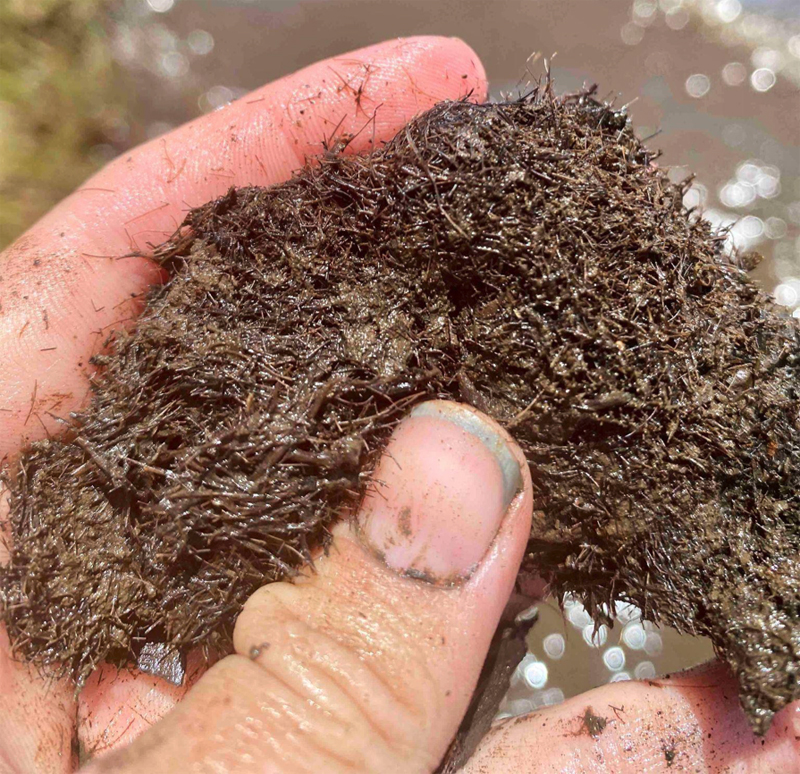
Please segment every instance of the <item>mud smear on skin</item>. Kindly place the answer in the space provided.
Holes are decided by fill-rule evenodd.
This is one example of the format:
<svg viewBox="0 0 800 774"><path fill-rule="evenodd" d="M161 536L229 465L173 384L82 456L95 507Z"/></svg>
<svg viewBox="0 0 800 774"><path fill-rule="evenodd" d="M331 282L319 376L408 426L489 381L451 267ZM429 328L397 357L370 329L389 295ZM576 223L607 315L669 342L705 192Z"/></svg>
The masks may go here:
<svg viewBox="0 0 800 774"><path fill-rule="evenodd" d="M594 714L591 707L587 706L584 714L581 719L581 729L578 733L578 735L583 733L588 734L591 738L596 739L600 736L607 726L608 721L605 717Z"/></svg>
<svg viewBox="0 0 800 774"><path fill-rule="evenodd" d="M366 158L331 153L289 182L269 189L240 189L191 212L181 232L156 252L172 279L154 290L135 331L119 334L94 386L94 399L64 438L37 443L25 452L13 476L11 517L15 543L10 567L1 576L3 615L18 654L83 681L103 659L119 664L169 662L196 646L225 652L236 614L255 587L295 574L329 538L328 526L362 496L370 469L395 424L414 403L439 396L466 401L500 420L518 438L530 462L538 509L523 571L544 573L558 593L575 592L598 623L608 620L606 605L622 600L641 606L645 619L709 637L738 677L742 704L755 730L764 733L774 712L800 696L799 566L798 331L748 280L743 266L722 256L721 239L682 206L683 187L672 184L620 115L585 94L557 100L544 88L521 101L496 105L443 102L405 128L390 144Z"/></svg>

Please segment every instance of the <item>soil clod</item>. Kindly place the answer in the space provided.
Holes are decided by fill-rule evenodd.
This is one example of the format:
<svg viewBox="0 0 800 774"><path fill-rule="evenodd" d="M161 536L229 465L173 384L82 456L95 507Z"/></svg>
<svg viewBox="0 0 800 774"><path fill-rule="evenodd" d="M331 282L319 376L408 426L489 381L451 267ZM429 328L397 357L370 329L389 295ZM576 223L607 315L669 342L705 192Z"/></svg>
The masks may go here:
<svg viewBox="0 0 800 774"><path fill-rule="evenodd" d="M110 354L99 357L92 401L63 437L33 444L10 472L13 553L0 578L1 611L17 654L83 681L99 663L134 664L177 678L189 649L229 650L233 623L247 596L264 583L290 577L328 543L328 527L362 497L370 469L395 424L414 404L437 396L466 400L500 420L517 437L531 464L537 511L524 571L544 573L558 594L575 593L598 623L608 621L608 605L625 600L642 608L645 619L709 637L738 678L742 703L756 731L764 733L774 713L800 695L800 563L798 329L747 279L742 262L723 256L722 237L681 204L686 185L674 185L633 133L624 115L583 94L558 99L545 87L521 100L502 104L442 103L407 126L392 142L365 158L331 152L284 185L236 190L191 212L179 234L155 252L171 279L153 291L135 330L117 334Z"/></svg>

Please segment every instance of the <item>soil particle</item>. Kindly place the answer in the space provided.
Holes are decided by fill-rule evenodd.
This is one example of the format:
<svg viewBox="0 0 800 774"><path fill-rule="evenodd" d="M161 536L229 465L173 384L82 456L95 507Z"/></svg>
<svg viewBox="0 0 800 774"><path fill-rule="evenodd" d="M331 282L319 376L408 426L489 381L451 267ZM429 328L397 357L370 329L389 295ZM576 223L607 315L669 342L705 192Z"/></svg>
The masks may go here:
<svg viewBox="0 0 800 774"><path fill-rule="evenodd" d="M94 358L93 400L61 438L35 443L8 472L14 545L10 565L0 573L1 612L17 654L72 676L80 687L98 663L147 664L155 646L183 655L198 645L212 654L230 650L233 621L257 586L291 576L329 542L329 525L359 502L377 457L397 421L418 401L440 397L468 400L509 428L527 454L540 516L534 523L523 572L543 574L557 594L575 593L598 623L607 622L615 600L637 604L648 620L709 637L738 678L741 701L756 731L765 732L774 713L800 695L800 561L798 328L747 279L743 260L722 255L723 237L681 204L686 184L674 185L630 129L626 117L584 94L557 99L545 87L518 101L500 104L440 103L367 158L332 151L282 186L239 189L191 212L176 236L155 251L170 279L151 292L135 330L118 333L108 354Z"/></svg>
<svg viewBox="0 0 800 774"><path fill-rule="evenodd" d="M251 647L249 652L249 656L251 660L257 660L261 654L267 651L270 647L270 642L263 642L259 645L255 645Z"/></svg>
<svg viewBox="0 0 800 774"><path fill-rule="evenodd" d="M185 676L185 659L180 651L163 643L148 642L144 644L138 656L137 667L142 671L160 677L172 684L178 686L182 684Z"/></svg>
<svg viewBox="0 0 800 774"><path fill-rule="evenodd" d="M413 533L411 526L411 511L409 507L404 507L398 515L398 532L405 537L411 537Z"/></svg>
<svg viewBox="0 0 800 774"><path fill-rule="evenodd" d="M581 731L578 733L586 733L594 739L597 739L602 733L606 727L608 720L604 717L594 714L591 707L587 706L584 714L581 720Z"/></svg>

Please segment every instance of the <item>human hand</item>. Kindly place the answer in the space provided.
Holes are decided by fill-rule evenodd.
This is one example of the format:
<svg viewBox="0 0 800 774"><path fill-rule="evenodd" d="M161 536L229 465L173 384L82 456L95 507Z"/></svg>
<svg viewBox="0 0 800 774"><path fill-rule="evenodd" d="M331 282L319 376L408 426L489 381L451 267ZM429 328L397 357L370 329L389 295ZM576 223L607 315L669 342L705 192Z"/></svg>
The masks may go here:
<svg viewBox="0 0 800 774"><path fill-rule="evenodd" d="M414 415L399 427L375 476L382 486L367 497L355 524L339 524L330 555L320 558L314 575L263 588L251 598L237 624L234 654L200 676L196 667L188 684L198 681L183 703L159 721L187 693L148 675L105 668L97 673L75 703L70 684L46 684L33 670L10 659L6 639L0 639L0 772L71 771L74 765L74 738L86 752L119 751L153 723L154 727L118 756L98 759L96 768L117 771L370 771L422 772L434 769L463 716L493 631L516 575L528 535L532 500L530 480L520 452L500 429L470 410L440 403ZM0 350L3 354L0 458L56 427L51 417L78 408L86 397L88 360L116 323L136 315L142 291L161 275L145 258L119 258L171 235L186 209L222 194L230 185L271 184L284 179L335 130L355 133L376 118L349 146L355 152L392 136L411 116L443 98L485 98L485 77L476 56L458 40L420 38L383 44L320 63L138 149L110 165L47 216L0 258ZM789 708L777 717L764 745L750 734L725 674L717 668L701 678L608 686L520 722L506 724L486 741L467 771L597 771L602 759L610 771L640 770L645 765L714 772L741 761L756 761L760 771L786 771L795 765L800 724ZM408 577L408 569L469 576L449 589ZM586 706L609 721L597 738L581 733Z"/></svg>

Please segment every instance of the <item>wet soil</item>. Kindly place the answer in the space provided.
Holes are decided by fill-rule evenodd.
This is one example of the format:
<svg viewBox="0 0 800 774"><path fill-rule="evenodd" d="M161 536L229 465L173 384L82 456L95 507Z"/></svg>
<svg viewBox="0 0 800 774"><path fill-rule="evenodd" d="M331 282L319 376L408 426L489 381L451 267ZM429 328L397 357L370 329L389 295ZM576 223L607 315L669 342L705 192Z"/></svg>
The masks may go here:
<svg viewBox="0 0 800 774"><path fill-rule="evenodd" d="M578 733L586 733L594 739L598 738L606 728L608 721L605 717L594 714L591 707L588 705L582 718L581 731Z"/></svg>
<svg viewBox="0 0 800 774"><path fill-rule="evenodd" d="M638 604L646 619L710 637L739 680L741 701L756 731L764 733L774 712L800 695L800 512L798 504L798 329L746 277L750 260L724 257L721 236L681 204L685 185L673 185L633 134L625 116L583 94L557 99L544 87L520 101L501 104L441 103L368 158L331 152L289 182L269 189L240 189L191 212L179 234L155 252L171 279L153 291L135 330L117 335L112 354L100 358L92 405L72 418L66 436L32 445L11 472L12 560L0 577L2 612L18 654L83 682L101 660L131 664L181 679L180 659L196 645L215 653L229 648L233 623L246 597L262 583L290 577L328 542L328 527L362 497L371 467L396 422L418 401L441 396L466 401L500 420L523 445L533 475L537 511L523 571L544 573L557 593L576 593L599 624L615 600Z"/></svg>

